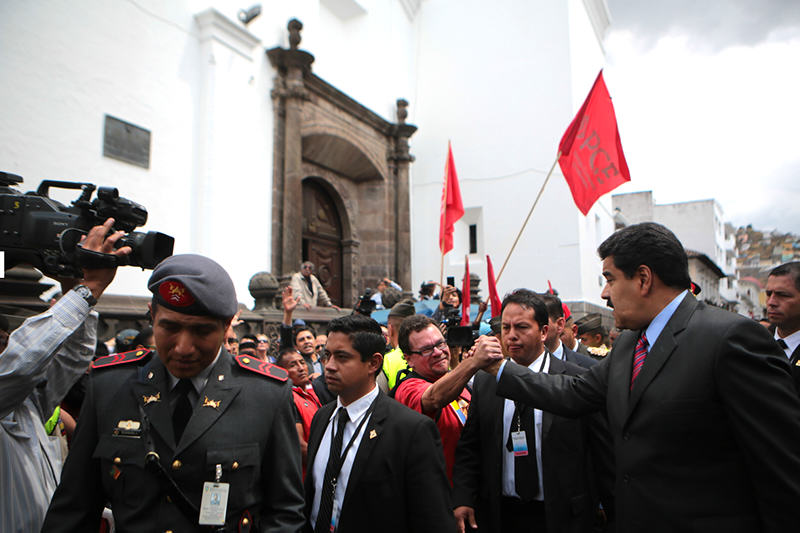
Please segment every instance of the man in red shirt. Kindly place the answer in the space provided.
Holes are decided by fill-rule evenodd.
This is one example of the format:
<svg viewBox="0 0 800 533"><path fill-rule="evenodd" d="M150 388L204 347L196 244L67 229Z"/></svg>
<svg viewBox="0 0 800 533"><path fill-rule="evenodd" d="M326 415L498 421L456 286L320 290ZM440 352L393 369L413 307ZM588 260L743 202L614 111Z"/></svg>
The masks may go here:
<svg viewBox="0 0 800 533"><path fill-rule="evenodd" d="M311 422L314 415L321 405L320 401L313 390L308 372L308 368L302 355L292 348L284 348L279 355L276 364L286 369L294 386L292 390L296 414L296 425L301 449L303 469L303 474L305 474L307 447Z"/></svg>
<svg viewBox="0 0 800 533"><path fill-rule="evenodd" d="M471 396L466 386L475 373L494 359L503 357L499 346L485 346L466 358L452 371L449 367L450 354L448 346L440 330L431 319L423 315L414 315L402 321L399 334L399 345L412 371L395 388L395 400L435 420L440 431L448 478L451 484L456 445L465 422Z"/></svg>

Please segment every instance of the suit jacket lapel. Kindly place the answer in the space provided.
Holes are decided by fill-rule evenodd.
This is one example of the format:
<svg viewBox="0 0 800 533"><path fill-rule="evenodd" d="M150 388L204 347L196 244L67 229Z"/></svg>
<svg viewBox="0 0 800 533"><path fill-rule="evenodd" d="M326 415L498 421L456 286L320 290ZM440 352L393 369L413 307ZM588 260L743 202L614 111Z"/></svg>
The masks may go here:
<svg viewBox="0 0 800 533"><path fill-rule="evenodd" d="M313 474L315 458L325 431L334 410L338 405L336 401L328 403L318 410L314 418L319 417L317 424L312 422L308 443L306 466L306 474L304 482L304 486L306 505L306 515L310 516L312 506L316 489L316 485ZM322 481L320 480L320 486Z"/></svg>
<svg viewBox="0 0 800 533"><path fill-rule="evenodd" d="M677 347L676 335L685 329L697 305L697 301L692 295L687 294L658 337L655 344L651 346L644 364L630 392L630 399L627 412L626 423L635 409L643 393L657 375ZM633 352L629 357L632 365Z"/></svg>
<svg viewBox="0 0 800 533"><path fill-rule="evenodd" d="M372 452L381 440L383 424L387 416L386 406L385 402L393 400L387 398L383 393L379 392L375 400L375 407L370 416L365 428L356 453L347 484L347 488L342 503L342 512L347 507L349 499L352 493L352 488L358 485L366 469L367 463Z"/></svg>
<svg viewBox="0 0 800 533"><path fill-rule="evenodd" d="M149 364L142 368L136 381L131 388L137 404L142 407L149 420L150 429L161 435L159 436L174 450L175 444L172 426L172 421L167 394L169 389L166 371L158 356L154 356Z"/></svg>
<svg viewBox="0 0 800 533"><path fill-rule="evenodd" d="M240 390L239 386L233 384L230 375L231 357L224 351L209 375L207 383L199 398L182 436L176 447L175 453L176 455L187 448L205 432L230 406Z"/></svg>

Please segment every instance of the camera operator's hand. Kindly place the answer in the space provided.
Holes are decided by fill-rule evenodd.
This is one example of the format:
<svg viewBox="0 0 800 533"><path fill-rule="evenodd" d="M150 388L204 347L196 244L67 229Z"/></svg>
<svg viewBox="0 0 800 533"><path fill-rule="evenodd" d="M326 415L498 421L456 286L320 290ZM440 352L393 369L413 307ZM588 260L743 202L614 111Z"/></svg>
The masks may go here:
<svg viewBox="0 0 800 533"><path fill-rule="evenodd" d="M84 249L101 253L122 256L129 254L132 250L128 245L115 250L113 245L126 234L122 230L109 234L114 223L114 219L109 217L103 225L93 227L81 240L81 245ZM99 299L102 293L113 280L116 272L116 267L100 269L83 269L83 280L79 281L91 291L94 298ZM62 291L66 292L78 284L79 280L69 279L61 279Z"/></svg>
<svg viewBox="0 0 800 533"><path fill-rule="evenodd" d="M486 336L485 335L478 338L470 354L470 359L474 359L479 366L483 368L501 362L503 358L502 348L500 342L496 337Z"/></svg>

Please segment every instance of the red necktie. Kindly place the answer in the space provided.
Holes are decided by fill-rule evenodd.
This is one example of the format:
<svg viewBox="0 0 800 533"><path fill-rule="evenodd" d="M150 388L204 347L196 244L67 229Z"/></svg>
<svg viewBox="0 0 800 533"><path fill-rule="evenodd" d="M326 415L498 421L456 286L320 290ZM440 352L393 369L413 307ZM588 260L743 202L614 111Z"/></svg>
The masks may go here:
<svg viewBox="0 0 800 533"><path fill-rule="evenodd" d="M642 368L648 353L647 347L648 343L646 336L643 332L635 347L632 372L630 388L632 389L634 382L638 376Z"/></svg>

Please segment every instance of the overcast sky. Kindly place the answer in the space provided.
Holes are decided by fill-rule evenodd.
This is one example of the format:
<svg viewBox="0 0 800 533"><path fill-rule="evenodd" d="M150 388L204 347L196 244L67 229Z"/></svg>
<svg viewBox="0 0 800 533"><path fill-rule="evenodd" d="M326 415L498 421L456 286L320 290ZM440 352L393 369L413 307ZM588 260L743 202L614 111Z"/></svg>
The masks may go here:
<svg viewBox="0 0 800 533"><path fill-rule="evenodd" d="M614 192L652 190L657 203L716 198L724 212L724 218L737 226L751 223L759 229L776 229L800 234L800 0L671 0L667 1L607 0L612 16L612 27L606 38L606 81L615 105L622 142L633 180Z"/></svg>

